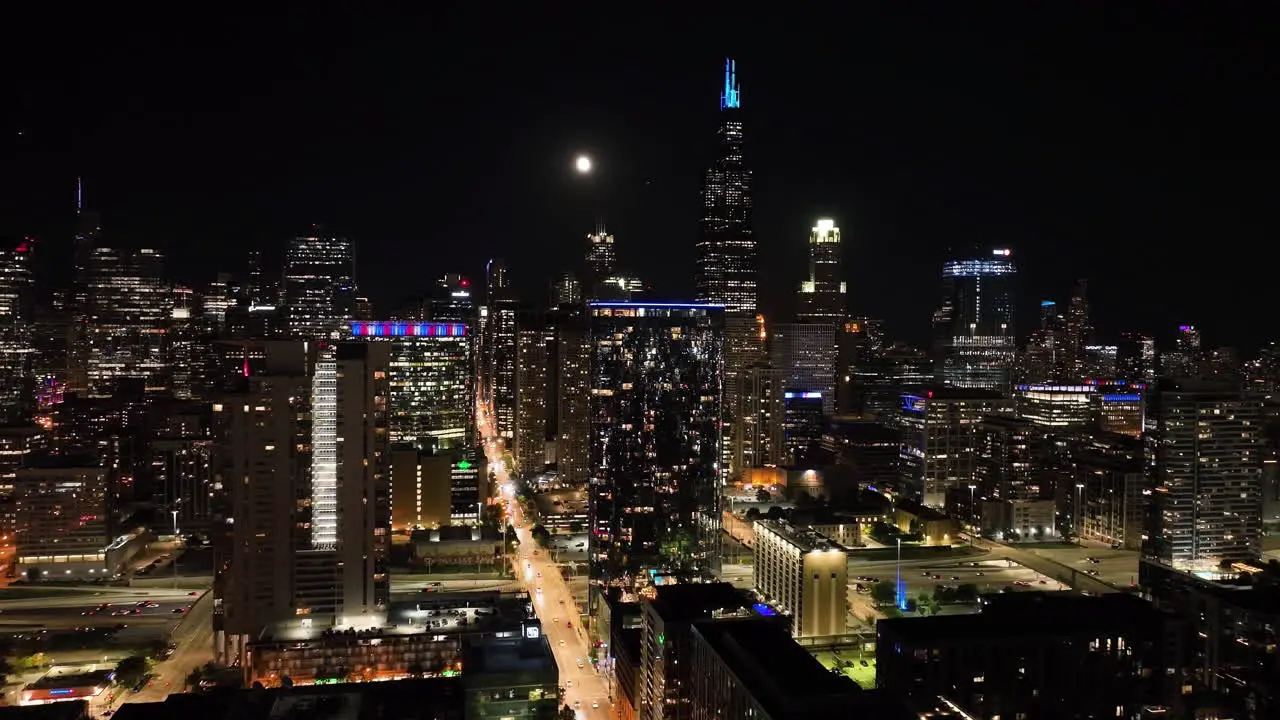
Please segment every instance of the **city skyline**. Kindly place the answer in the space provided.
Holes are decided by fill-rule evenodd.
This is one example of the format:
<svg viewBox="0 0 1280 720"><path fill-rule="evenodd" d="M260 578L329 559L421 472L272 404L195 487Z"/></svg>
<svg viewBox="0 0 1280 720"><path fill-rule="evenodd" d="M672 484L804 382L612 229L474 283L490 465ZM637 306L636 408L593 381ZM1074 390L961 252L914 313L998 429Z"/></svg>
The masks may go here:
<svg viewBox="0 0 1280 720"><path fill-rule="evenodd" d="M375 304L387 309L425 289L415 278L462 271L478 277L488 256L506 257L522 298L542 299L549 281L581 254L580 240L601 214L617 240L620 264L653 281L655 297L691 298L701 171L711 159L724 56L735 57L756 198L753 222L762 266L775 270L761 284L761 306L771 319L791 314L791 291L804 274L803 248L814 220L828 216L844 229L846 279L853 311L886 320L891 335L923 343L934 299L888 276L935 277L950 248L1010 246L1020 262L1019 314L1026 319L1042 298L1067 302L1074 279L1088 276L1099 330L1106 336L1132 329L1165 338L1182 322L1202 326L1212 344L1258 345L1270 340L1214 298L1261 278L1259 266L1235 267L1234 254L1267 236L1255 191L1219 166L1260 135L1264 115L1250 109L1253 61L1182 44L1158 32L1203 22L1232 27L1245 46L1250 39L1230 10L1208 17L1167 15L1131 38L1117 19L1092 27L1088 12L1065 19L1051 31L1032 28L1002 49L973 50L1018 19L960 22L953 31L869 12L838 50L810 54L744 21L731 42L688 43L706 24L660 34L676 49L659 59L640 51L640 27L617 35L617 57L599 67L569 68L567 58L516 43L487 57L467 83L434 66L421 83L453 99L444 113L386 76L389 57L362 44L342 46L288 88L246 78L253 61L290 64L267 46L272 22L240 38L245 57L211 62L188 55L216 41L210 28L179 53L192 76L188 88L159 92L167 70L110 91L92 80L142 63L142 51L123 46L103 55L102 67L53 99L33 75L18 90L32 100L5 131L17 161L3 180L0 233L37 236L47 259L71 244L73 178L86 177L85 205L102 214L105 238L164 249L175 279L205 283L207 270L237 270L250 246L278 256L300 227L321 221L357 244L362 278L376 278ZM499 82L517 54L537 70L556 70L562 84ZM299 100L323 85L335 99L332 119L299 114ZM1211 236L1218 250L1189 267L1166 248L1201 242ZM520 121L496 134L493 120L464 127L502 107L519 109ZM590 152L597 164L588 186L569 171L575 153ZM1219 111L1183 108L1185 97L1204 89ZM61 114L58 109L101 100L103 115ZM495 238L493 251L459 239L478 231ZM209 109L208 99L241 97L245 107ZM1087 62L1065 51L1083 43L1092 47ZM1133 303L1133 296L1161 296L1160 303ZM1218 68L1212 79L1194 69L1202 65ZM1009 68L1037 67L1034 79Z"/></svg>
<svg viewBox="0 0 1280 720"><path fill-rule="evenodd" d="M0 116L0 307L0 612L0 706L52 704L84 718L388 715L485 720L812 720L816 718L1280 718L1280 337L1245 308L1265 307L1268 194L1247 165L1267 161L1258 17L1232 6L1202 13L1171 6L1155 16L1050 7L841 8L820 21L689 14L664 18L500 13L473 20L451 6L422 20L313 12L245 21L228 12L160 34L122 12L99 22L74 12L47 43L38 28L5 46L23 52L12 112ZM68 78L44 58L66 54L77 70Z"/></svg>

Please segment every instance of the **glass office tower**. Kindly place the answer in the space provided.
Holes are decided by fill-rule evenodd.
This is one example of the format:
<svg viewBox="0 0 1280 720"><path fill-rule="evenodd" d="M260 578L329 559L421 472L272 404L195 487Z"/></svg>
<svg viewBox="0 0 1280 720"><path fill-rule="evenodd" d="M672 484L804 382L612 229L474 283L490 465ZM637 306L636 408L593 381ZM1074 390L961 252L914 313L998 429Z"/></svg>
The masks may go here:
<svg viewBox="0 0 1280 720"><path fill-rule="evenodd" d="M984 257L949 260L943 266L943 302L933 318L937 380L947 387L995 390L1006 394L1010 391L1012 369L1016 351L1014 329L1014 282L1016 270L1009 248L999 248Z"/></svg>

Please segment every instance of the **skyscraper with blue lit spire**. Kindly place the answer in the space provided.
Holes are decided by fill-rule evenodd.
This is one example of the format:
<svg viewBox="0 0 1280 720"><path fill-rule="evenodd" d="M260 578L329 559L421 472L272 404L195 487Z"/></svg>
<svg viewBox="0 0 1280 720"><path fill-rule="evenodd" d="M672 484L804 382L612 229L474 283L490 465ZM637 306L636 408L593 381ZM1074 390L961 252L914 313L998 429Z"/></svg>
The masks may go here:
<svg viewBox="0 0 1280 720"><path fill-rule="evenodd" d="M734 436L733 428L740 419L737 377L746 369L763 359L763 326L757 319L757 293L758 275L757 248L751 225L751 172L744 163L741 99L735 61L726 58L720 102L720 119L716 154L704 177L701 227L697 243L696 294L699 302L723 305L725 333L724 358L724 420L727 438ZM743 456L725 443L721 465L735 476L744 468L734 466L734 458Z"/></svg>
<svg viewBox="0 0 1280 720"><path fill-rule="evenodd" d="M739 113L741 96L737 81L735 61L727 58L724 73L724 85L721 95L721 120L718 132L718 150L704 177L701 227L697 245L696 290L698 301L725 305L727 313L754 316L757 308L757 250L751 227L751 172L743 161L743 129Z"/></svg>

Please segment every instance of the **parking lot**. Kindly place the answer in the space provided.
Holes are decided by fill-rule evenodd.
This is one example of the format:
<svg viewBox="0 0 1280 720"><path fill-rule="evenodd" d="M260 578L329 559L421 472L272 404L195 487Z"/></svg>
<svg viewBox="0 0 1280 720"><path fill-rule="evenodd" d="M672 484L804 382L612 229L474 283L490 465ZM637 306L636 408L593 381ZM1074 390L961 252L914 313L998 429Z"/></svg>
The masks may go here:
<svg viewBox="0 0 1280 720"><path fill-rule="evenodd" d="M993 556L983 555L967 557L963 560L922 560L904 561L901 565L901 576L906 597L917 598L922 594L932 597L940 586L955 588L961 585L973 585L977 593L1035 591L1060 591L1070 589L1060 582L1013 562ZM898 577L898 566L894 562L851 563L849 568L850 598L851 611L856 621L853 626L865 625L867 618L882 615L874 606L872 586L887 582L891 587ZM975 604L948 604L941 607L941 614L971 613L979 610Z"/></svg>
<svg viewBox="0 0 1280 720"><path fill-rule="evenodd" d="M1034 554L1061 564L1076 571L1090 574L1102 581L1123 589L1137 582L1139 553L1135 551L1112 550L1108 547L1099 545L1085 546L1046 546L1042 545L1027 549ZM1091 562L1091 557L1098 562Z"/></svg>

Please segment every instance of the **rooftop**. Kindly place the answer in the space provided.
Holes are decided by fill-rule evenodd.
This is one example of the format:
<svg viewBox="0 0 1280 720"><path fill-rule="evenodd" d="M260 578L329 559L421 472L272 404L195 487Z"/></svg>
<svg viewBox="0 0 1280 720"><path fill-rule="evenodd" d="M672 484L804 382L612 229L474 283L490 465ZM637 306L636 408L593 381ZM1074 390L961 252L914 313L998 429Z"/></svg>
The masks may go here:
<svg viewBox="0 0 1280 720"><path fill-rule="evenodd" d="M107 684L114 673L114 665L97 665L73 666L55 666L47 673L35 681L27 685L25 689L32 690L40 690L73 687L89 687Z"/></svg>
<svg viewBox="0 0 1280 720"><path fill-rule="evenodd" d="M772 532L799 549L804 553L816 551L843 551L844 547L812 529L798 527L784 521L772 520L761 520L756 523L761 528Z"/></svg>
<svg viewBox="0 0 1280 720"><path fill-rule="evenodd" d="M648 603L664 621L691 621L703 618L718 610L734 610L750 608L753 604L752 599L729 583L692 583L688 584L665 585L656 587L657 597Z"/></svg>
<svg viewBox="0 0 1280 720"><path fill-rule="evenodd" d="M1127 632L1158 621L1163 614L1147 601L1134 595L1118 593L1092 597L1062 592L1026 592L985 596L982 613L975 615L949 615L920 618L901 618L882 620L877 624L877 634L883 642L887 636L923 645L944 644L951 641L987 638L1037 637L1064 637L1104 631Z"/></svg>
<svg viewBox="0 0 1280 720"><path fill-rule="evenodd" d="M529 674L548 671L555 677L559 675L548 639L540 635L537 639L517 638L477 638L467 644L465 660L463 666L466 670L464 677L487 673L498 674Z"/></svg>
<svg viewBox="0 0 1280 720"><path fill-rule="evenodd" d="M262 643L330 640L335 643L345 638L358 639L365 638L490 632L501 629L516 629L527 614L528 594L520 592L479 591L475 592L443 592L423 593L413 600L393 602L384 616L379 618L377 624L366 627L336 627L320 626L304 627L298 618L272 624L263 628L255 642ZM427 626L430 621L443 622L434 629ZM451 610L464 611L459 615L449 614ZM458 622L462 617L467 620L465 625Z"/></svg>
<svg viewBox="0 0 1280 720"><path fill-rule="evenodd" d="M770 715L775 720L840 716L861 709L875 702L875 696L864 692L847 676L832 673L793 640L781 626L765 619L743 619L706 621L693 624L694 633L704 641Z"/></svg>
<svg viewBox="0 0 1280 720"><path fill-rule="evenodd" d="M464 717L461 682L452 678L437 678L354 684L343 684L287 688L219 691L199 694L172 694L164 702L124 704L115 715L115 720L171 720L178 717L187 720L380 720L388 717L397 720L460 720Z"/></svg>

